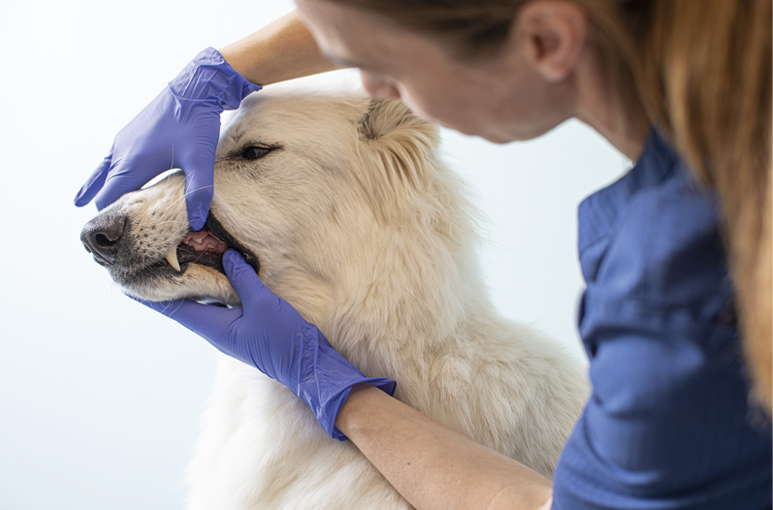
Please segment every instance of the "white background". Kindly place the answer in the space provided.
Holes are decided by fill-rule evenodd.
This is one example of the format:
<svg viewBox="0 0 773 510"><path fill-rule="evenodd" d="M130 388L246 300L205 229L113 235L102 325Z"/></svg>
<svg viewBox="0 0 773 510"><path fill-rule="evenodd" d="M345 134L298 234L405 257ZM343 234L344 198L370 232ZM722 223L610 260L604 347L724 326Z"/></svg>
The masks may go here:
<svg viewBox="0 0 773 510"><path fill-rule="evenodd" d="M96 213L93 205L77 210L71 203L78 188L109 150L114 135L197 53L206 46L222 47L252 32L293 8L287 0L187 0L114 2L90 0L0 2L0 112L0 209L6 245L0 263L0 510L182 509L182 477L195 435L195 423L211 386L217 353L212 347L180 326L125 298L85 251L78 238L81 227ZM482 259L495 305L507 316L531 324L568 344L582 356L574 326L576 305L582 286L576 255L576 206L584 196L616 179L629 163L597 135L575 121L533 142L498 146L445 131L444 152L449 163L463 173L477 191L476 200L488 220Z"/></svg>

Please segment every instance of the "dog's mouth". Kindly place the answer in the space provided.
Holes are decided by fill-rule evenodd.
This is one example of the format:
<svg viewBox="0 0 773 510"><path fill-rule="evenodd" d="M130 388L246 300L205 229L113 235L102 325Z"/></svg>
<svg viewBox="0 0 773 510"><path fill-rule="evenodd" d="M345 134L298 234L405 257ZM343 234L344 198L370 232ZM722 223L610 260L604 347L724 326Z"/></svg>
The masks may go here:
<svg viewBox="0 0 773 510"><path fill-rule="evenodd" d="M201 231L190 230L186 236L179 242L177 246L172 248L166 253L165 257L170 266L180 273L184 272L188 264L192 263L211 268L225 275L222 263L222 257L227 249L232 248L240 252L247 262L258 272L259 268L258 258L238 243L221 225L211 213Z"/></svg>
<svg viewBox="0 0 773 510"><path fill-rule="evenodd" d="M169 250L165 257L171 266L181 272L181 264L193 263L212 268L220 272L224 272L222 264L222 255L230 246L223 242L206 230L202 230L197 232L191 232L183 238L177 246Z"/></svg>

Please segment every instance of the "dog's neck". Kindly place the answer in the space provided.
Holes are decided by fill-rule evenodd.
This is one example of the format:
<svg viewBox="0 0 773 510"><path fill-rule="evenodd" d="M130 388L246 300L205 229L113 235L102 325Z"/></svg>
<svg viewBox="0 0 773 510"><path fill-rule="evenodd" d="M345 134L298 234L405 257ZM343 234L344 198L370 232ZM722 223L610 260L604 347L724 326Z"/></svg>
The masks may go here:
<svg viewBox="0 0 773 510"><path fill-rule="evenodd" d="M324 310L320 310L317 323L334 347L367 374L401 374L419 358L432 357L449 346L470 336L470 331L486 309L488 317L491 309L475 254L470 244L452 251L447 245L440 254L424 247L414 251L402 250L396 246L369 261L370 272L358 280L370 282L365 288L343 287L333 296Z"/></svg>

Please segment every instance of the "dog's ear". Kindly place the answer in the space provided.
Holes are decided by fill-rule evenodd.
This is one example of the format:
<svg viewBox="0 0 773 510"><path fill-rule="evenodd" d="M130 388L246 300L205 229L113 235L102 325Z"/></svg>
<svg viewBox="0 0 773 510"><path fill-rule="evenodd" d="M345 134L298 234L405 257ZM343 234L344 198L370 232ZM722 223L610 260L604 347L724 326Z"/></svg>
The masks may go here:
<svg viewBox="0 0 773 510"><path fill-rule="evenodd" d="M375 141L387 137L391 137L409 134L412 130L414 135L419 133L428 138L424 141L434 146L437 142L438 136L436 127L413 114L403 102L398 99L387 100L371 99L367 110L360 120L358 130L362 139L369 141Z"/></svg>
<svg viewBox="0 0 773 510"><path fill-rule="evenodd" d="M367 158L377 165L376 172L381 175L370 176L367 180L376 179L370 183L374 192L383 199L389 196L396 198L407 193L425 190L429 184L427 171L433 171L436 160L435 150L439 140L438 127L415 116L400 100L374 100L370 101L367 110L359 120L358 131L361 143L372 157Z"/></svg>

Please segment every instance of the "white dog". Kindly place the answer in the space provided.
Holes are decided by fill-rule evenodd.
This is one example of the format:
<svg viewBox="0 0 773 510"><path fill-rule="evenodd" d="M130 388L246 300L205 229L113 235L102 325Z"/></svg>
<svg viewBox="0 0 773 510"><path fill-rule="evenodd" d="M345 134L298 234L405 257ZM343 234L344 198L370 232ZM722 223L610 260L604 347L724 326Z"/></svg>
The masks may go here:
<svg viewBox="0 0 773 510"><path fill-rule="evenodd" d="M173 174L154 186L126 195L85 227L81 239L127 293L154 301L184 297L239 305L238 297L222 272L220 256L228 244L240 250L268 287L292 304L308 320L317 325L334 347L368 376L383 376L397 380L395 397L453 429L550 477L558 455L586 399L587 385L582 366L556 344L506 320L494 310L485 292L475 254L476 237L463 183L438 161L438 129L412 115L400 101L374 101L354 93L314 93L276 85L248 98L221 137L217 154L214 198L205 233L191 233L187 223L182 173ZM190 509L393 509L410 507L351 443L332 440L322 431L310 410L283 386L242 363L223 356L190 474Z"/></svg>

